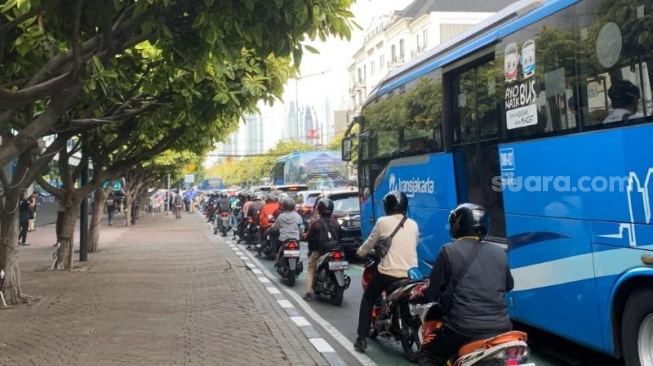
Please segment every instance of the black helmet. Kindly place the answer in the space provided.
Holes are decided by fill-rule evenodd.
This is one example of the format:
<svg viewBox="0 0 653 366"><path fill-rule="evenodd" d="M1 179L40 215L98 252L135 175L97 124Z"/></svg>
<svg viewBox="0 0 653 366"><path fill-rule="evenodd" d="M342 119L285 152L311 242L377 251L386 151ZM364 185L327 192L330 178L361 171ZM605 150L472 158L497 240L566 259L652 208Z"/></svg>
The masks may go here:
<svg viewBox="0 0 653 366"><path fill-rule="evenodd" d="M333 201L327 198L324 198L319 201L317 208L318 214L321 216L329 216L333 213L334 209L334 205Z"/></svg>
<svg viewBox="0 0 653 366"><path fill-rule="evenodd" d="M284 211L289 212L294 211L296 206L294 201L291 199L285 199L283 202L283 209Z"/></svg>
<svg viewBox="0 0 653 366"><path fill-rule="evenodd" d="M398 191L392 191L384 196L383 201L383 205L386 215L390 215L399 213L404 214L407 212L408 206L408 198L405 193Z"/></svg>
<svg viewBox="0 0 653 366"><path fill-rule="evenodd" d="M450 234L453 239L456 239L465 236L479 236L483 238L488 235L490 226L490 216L486 209L483 206L471 203L464 203L459 205L451 211L448 219L450 226Z"/></svg>

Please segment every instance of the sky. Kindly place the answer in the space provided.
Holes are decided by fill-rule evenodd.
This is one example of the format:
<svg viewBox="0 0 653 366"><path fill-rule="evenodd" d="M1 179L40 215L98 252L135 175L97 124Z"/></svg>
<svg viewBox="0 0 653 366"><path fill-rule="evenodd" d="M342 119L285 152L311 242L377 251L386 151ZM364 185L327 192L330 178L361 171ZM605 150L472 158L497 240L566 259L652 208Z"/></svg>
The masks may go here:
<svg viewBox="0 0 653 366"><path fill-rule="evenodd" d="M328 96L332 111L347 107L349 102L348 91L349 87L348 68L353 61L353 55L362 46L365 30L376 17L390 12L394 10L401 10L410 4L413 0L357 0L350 9L355 16L354 21L359 24L362 29L353 29L351 41L332 37L323 42L319 40L305 43L316 48L321 53L315 54L305 51L300 67L301 75L299 80L292 79L285 86L284 101L299 100L299 104L310 103L314 105L322 104ZM266 116L278 116L273 123L266 123L265 128L265 145L266 149L273 146L281 137L281 130L283 122L283 104L277 102L273 108L262 108L261 115Z"/></svg>

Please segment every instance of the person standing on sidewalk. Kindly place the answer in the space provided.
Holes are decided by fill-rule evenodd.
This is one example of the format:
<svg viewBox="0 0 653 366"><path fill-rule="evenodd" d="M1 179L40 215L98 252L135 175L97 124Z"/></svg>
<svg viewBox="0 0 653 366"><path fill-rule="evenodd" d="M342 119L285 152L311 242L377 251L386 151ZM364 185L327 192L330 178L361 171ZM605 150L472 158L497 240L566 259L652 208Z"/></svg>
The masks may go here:
<svg viewBox="0 0 653 366"><path fill-rule="evenodd" d="M37 202L37 197L40 195L36 192L33 192L31 196L33 200L33 204L30 208L30 213L29 220L28 231L34 231L35 229L35 220L38 203Z"/></svg>
<svg viewBox="0 0 653 366"><path fill-rule="evenodd" d="M18 240L19 240L19 245L27 246L26 239L29 225L30 213L32 206L35 202L33 198L25 193L24 192L23 197L19 203L19 226L20 228Z"/></svg>
<svg viewBox="0 0 653 366"><path fill-rule="evenodd" d="M56 226L55 230L56 234L56 243L52 246L56 246L60 243L63 226L63 220L65 209L65 208L63 204L60 200L57 200L57 211Z"/></svg>
<svg viewBox="0 0 653 366"><path fill-rule="evenodd" d="M180 192L176 192L175 194L174 192L173 203L174 209L176 217L176 219L180 219L182 218L181 214L184 206L184 199L181 193Z"/></svg>
<svg viewBox="0 0 653 366"><path fill-rule="evenodd" d="M115 197L113 192L111 192L108 197L105 204L106 209L108 217L108 225L112 227L112 222L114 214L116 210L116 204Z"/></svg>

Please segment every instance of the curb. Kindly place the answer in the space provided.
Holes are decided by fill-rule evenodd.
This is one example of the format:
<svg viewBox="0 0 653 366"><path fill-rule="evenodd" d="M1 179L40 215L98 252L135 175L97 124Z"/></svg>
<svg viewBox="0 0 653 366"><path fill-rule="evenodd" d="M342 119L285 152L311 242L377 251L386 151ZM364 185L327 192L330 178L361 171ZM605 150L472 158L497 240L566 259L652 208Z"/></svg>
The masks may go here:
<svg viewBox="0 0 653 366"><path fill-rule="evenodd" d="M240 248L229 239L224 239L225 242L255 275L258 280L264 285L267 290L290 318L300 329L309 341L326 361L331 366L346 366L348 365L310 323L280 291L277 287L268 277L265 273L267 269L262 269L254 263L251 254Z"/></svg>

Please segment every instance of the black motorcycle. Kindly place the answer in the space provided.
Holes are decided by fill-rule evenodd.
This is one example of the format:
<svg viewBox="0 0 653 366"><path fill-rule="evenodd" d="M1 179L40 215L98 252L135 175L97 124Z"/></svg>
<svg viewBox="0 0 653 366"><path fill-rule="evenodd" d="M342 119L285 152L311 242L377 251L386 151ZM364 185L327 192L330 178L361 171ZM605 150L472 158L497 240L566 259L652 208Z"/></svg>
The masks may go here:
<svg viewBox="0 0 653 366"><path fill-rule="evenodd" d="M345 274L345 270L349 268L349 262L345 260L345 255L340 247L336 247L319 257L316 267L316 272L313 281L313 291L317 294L329 296L331 303L337 306L341 305L343 300L345 290L349 288L351 280L349 276Z"/></svg>
<svg viewBox="0 0 653 366"><path fill-rule="evenodd" d="M412 362L416 362L421 344L419 333L421 322L419 316L423 307L420 303L413 303L410 299L413 293L419 289L419 285L426 284L426 278L416 279L407 278L393 283L374 304L371 321L369 338L374 339L379 335L400 341L406 358ZM368 259L362 277L362 286L365 290L369 285L372 278L378 271L378 257L373 254Z"/></svg>
<svg viewBox="0 0 653 366"><path fill-rule="evenodd" d="M274 252L275 241L271 234L271 226L261 236L261 240L256 244L257 248L257 253L260 258L264 254L265 258L270 258L274 255L275 251ZM271 224L274 224L276 218L272 215L268 215L268 219Z"/></svg>
<svg viewBox="0 0 653 366"><path fill-rule="evenodd" d="M299 240L293 239L288 239L283 242L280 249L278 261L275 265L278 274L283 278L284 278L289 286L294 286L297 275L298 276L303 272L303 264L300 260L300 245Z"/></svg>

